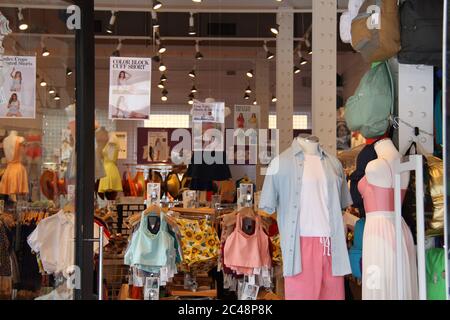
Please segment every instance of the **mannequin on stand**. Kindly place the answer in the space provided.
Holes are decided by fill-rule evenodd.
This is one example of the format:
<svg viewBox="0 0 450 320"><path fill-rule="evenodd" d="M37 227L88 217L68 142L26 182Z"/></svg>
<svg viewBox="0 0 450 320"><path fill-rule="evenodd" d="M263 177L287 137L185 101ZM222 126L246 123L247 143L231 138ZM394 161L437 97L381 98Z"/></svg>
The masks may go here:
<svg viewBox="0 0 450 320"><path fill-rule="evenodd" d="M12 130L8 136L3 141L3 145L6 159L8 164L0 182L0 194L4 194L12 196L14 201L15 195L21 195L28 194L29 190L28 185L28 178L26 170L21 161L22 160L25 138L20 136L19 136L17 131Z"/></svg>
<svg viewBox="0 0 450 320"><path fill-rule="evenodd" d="M119 150L119 140L114 132L109 132L109 139L106 145L102 150L103 158L103 163L104 169L106 176L100 179L99 188L98 193L105 193L106 198L109 200L115 200L117 196L117 193L122 191L122 182L119 171L116 164L118 156Z"/></svg>
<svg viewBox="0 0 450 320"><path fill-rule="evenodd" d="M97 180L105 176L105 173L103 165L103 155L102 151L108 142L109 138L109 134L105 127L101 126L102 127L97 128L95 133L96 145L95 171L95 179Z"/></svg>
<svg viewBox="0 0 450 320"><path fill-rule="evenodd" d="M283 258L283 270L285 293L285 300L345 300L344 276L351 272L342 215L342 211L352 203L342 165L336 157L327 153L320 145L318 137L301 135L295 138L290 147L273 159L268 168L260 198L259 208L269 214L277 212L277 220L280 233L281 247Z"/></svg>
<svg viewBox="0 0 450 320"><path fill-rule="evenodd" d="M395 300L399 299L396 280L396 255L400 253L396 250L395 235L394 182L394 162L402 157L390 139L386 138L373 144L378 158L368 163L365 177L359 182L358 187L363 198L366 215L366 220L363 239L362 267L363 273L362 300ZM404 287L403 298L409 300L418 298L418 286L416 256L412 234L402 217L402 271ZM402 200L409 182L409 171L401 174Z"/></svg>

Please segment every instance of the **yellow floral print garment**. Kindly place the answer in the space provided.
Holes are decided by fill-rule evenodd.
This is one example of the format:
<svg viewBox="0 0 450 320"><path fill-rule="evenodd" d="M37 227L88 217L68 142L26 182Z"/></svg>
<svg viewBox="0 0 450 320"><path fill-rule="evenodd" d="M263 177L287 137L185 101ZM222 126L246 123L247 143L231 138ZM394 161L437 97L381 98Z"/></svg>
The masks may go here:
<svg viewBox="0 0 450 320"><path fill-rule="evenodd" d="M196 220L190 219L177 218L176 220L181 234L181 244L183 255L183 262L180 266L181 271L188 272L207 272L217 265L220 248L220 243L217 234L210 221L203 219Z"/></svg>

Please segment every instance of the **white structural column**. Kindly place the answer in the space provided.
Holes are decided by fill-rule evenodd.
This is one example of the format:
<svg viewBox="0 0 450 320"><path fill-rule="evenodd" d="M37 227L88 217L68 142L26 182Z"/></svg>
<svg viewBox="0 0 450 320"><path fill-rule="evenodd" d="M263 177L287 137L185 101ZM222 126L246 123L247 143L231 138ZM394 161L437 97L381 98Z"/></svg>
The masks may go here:
<svg viewBox="0 0 450 320"><path fill-rule="evenodd" d="M337 41L336 37L337 33L337 0L316 0L312 2L312 109L312 128L313 134L319 138L321 144L326 150L332 154L336 154L336 66L337 62L336 45Z"/></svg>
<svg viewBox="0 0 450 320"><path fill-rule="evenodd" d="M276 105L277 125L279 132L279 152L283 151L291 145L293 137L293 123L294 101L294 94L293 71L294 66L293 57L293 26L294 18L293 13L288 11L290 8L280 8L277 18L277 22L279 26L279 33L277 37L276 64L276 91L277 101Z"/></svg>
<svg viewBox="0 0 450 320"><path fill-rule="evenodd" d="M434 103L433 80L433 66L399 64L398 85L398 92L399 140L399 151L403 154L411 144L412 141L416 141L420 146L421 152L429 153L433 153L434 149L434 140L433 138L434 122L433 107ZM414 127L420 128L419 136L415 137Z"/></svg>
<svg viewBox="0 0 450 320"><path fill-rule="evenodd" d="M268 129L269 108L271 103L270 80L270 67L269 60L266 59L266 52L262 49L260 49L257 54L256 66L255 71L256 73L255 78L255 87L256 99L258 103L260 109L259 124L259 128L264 129ZM260 174L260 170L261 166L258 164L256 167L256 184L257 190L261 190L264 180L264 176Z"/></svg>

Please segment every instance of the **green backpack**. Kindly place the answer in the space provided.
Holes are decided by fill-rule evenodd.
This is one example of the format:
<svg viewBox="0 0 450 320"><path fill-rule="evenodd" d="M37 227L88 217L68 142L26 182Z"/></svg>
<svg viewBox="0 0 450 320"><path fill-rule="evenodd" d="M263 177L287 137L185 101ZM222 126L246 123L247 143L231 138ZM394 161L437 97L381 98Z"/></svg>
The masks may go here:
<svg viewBox="0 0 450 320"><path fill-rule="evenodd" d="M390 116L393 111L394 101L394 85L387 61L379 63L373 64L372 68L367 72L361 80L355 94L348 99L345 108L345 118L349 129L353 131L358 131L366 138L373 138L381 136L385 134L389 126L390 120Z"/></svg>

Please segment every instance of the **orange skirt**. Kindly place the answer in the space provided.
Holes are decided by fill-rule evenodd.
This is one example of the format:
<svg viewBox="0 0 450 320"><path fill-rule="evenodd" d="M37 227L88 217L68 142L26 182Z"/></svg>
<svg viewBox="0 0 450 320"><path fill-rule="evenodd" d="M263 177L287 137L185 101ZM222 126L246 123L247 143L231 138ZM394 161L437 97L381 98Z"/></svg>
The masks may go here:
<svg viewBox="0 0 450 320"><path fill-rule="evenodd" d="M0 182L0 194L5 194L9 195L14 194L26 194L29 192L28 183L28 178L26 170L24 166L20 163L9 163L4 173Z"/></svg>

